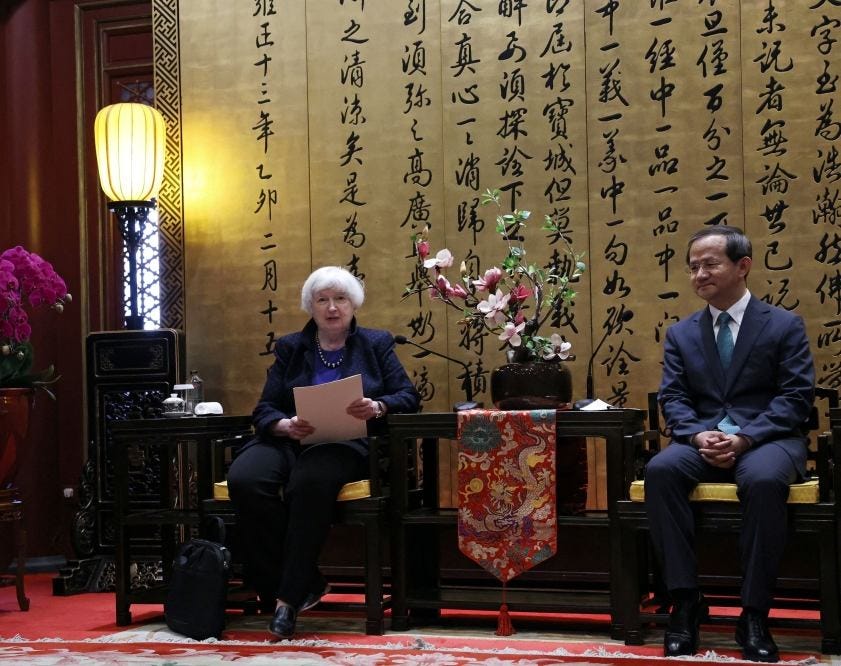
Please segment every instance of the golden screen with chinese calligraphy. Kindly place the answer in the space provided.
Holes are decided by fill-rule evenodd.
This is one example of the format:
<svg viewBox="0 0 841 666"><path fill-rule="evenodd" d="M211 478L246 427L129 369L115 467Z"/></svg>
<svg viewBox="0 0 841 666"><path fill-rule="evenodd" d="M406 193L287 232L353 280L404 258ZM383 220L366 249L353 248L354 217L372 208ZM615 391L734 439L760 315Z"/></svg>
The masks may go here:
<svg viewBox="0 0 841 666"><path fill-rule="evenodd" d="M188 356L229 411L250 411L259 393L273 339L305 323L298 305L300 284L313 267L341 264L365 279L367 300L358 318L460 361L454 364L405 346L398 351L430 410L447 410L470 391L489 404L488 377L504 359L499 339L459 329L459 314L423 296L402 297L418 281L411 235L428 226L432 248L449 247L456 259L451 278L456 281L461 259L486 269L503 258L492 210L478 205L482 190L500 187L505 206L551 215L588 264L573 307L553 319L572 346L575 398L583 397L588 361L592 352L596 395L616 405L645 407L645 394L658 387L663 337L667 326L700 307L684 271L686 238L703 225L724 222L745 228L754 243L754 267L748 285L757 297L800 313L807 323L820 383L841 387L841 239L837 223L839 184L837 85L841 8L834 2L693 2L664 0L491 2L480 0L340 0L232 3L220 1L180 4L185 244ZM526 244L534 261L550 262L560 240L533 225L526 230Z"/></svg>

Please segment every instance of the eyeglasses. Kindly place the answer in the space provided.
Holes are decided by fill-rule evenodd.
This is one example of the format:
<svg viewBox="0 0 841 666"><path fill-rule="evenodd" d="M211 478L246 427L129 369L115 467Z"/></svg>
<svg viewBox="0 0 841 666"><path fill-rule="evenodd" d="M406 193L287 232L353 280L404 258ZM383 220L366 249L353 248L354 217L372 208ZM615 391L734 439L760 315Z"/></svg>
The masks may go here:
<svg viewBox="0 0 841 666"><path fill-rule="evenodd" d="M716 272L722 264L722 262L714 261L705 261L697 263L691 263L684 268L686 272L691 275L695 275L702 269L708 273Z"/></svg>
<svg viewBox="0 0 841 666"><path fill-rule="evenodd" d="M345 295L339 295L332 297L318 296L314 301L315 305L322 307L329 307L331 304L337 307L341 307L350 303L350 299Z"/></svg>

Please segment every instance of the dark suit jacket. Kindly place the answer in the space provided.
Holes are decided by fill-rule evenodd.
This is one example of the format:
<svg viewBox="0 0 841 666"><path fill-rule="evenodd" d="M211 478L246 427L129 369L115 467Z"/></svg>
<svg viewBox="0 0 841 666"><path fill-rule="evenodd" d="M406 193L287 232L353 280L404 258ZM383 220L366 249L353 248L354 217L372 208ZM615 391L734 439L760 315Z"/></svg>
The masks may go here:
<svg viewBox="0 0 841 666"><path fill-rule="evenodd" d="M388 413L418 412L420 401L419 396L394 351L394 337L386 331L358 327L354 318L346 343L344 360L340 368L342 378L362 374L364 396L385 403ZM312 386L314 371L316 325L311 319L301 332L286 335L278 339L275 346L275 361L269 370L266 383L259 401L253 412L253 421L257 436L266 441L281 441L267 432L274 421L295 415L293 388L297 386ZM342 406L324 406L328 408L339 408Z"/></svg>
<svg viewBox="0 0 841 666"><path fill-rule="evenodd" d="M663 377L659 395L666 422L676 442L686 444L694 433L715 429L726 413L741 427L739 434L748 435L756 447L771 441L778 441L802 458L803 426L813 405L815 370L804 326L801 317L751 297L743 318L729 368L725 371L718 357L710 311L707 307L669 328L665 341Z"/></svg>

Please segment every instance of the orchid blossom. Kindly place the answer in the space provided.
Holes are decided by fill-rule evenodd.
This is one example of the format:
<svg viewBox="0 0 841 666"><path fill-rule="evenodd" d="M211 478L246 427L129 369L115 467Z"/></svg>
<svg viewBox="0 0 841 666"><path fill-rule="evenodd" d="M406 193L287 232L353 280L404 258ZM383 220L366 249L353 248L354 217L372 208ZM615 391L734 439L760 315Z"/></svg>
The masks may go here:
<svg viewBox="0 0 841 666"><path fill-rule="evenodd" d="M31 341L32 329L26 308L49 307L60 313L71 299L64 281L56 272L51 264L36 254L19 246L3 251L0 255L0 387L26 387L39 386L52 395L44 385L56 380L52 366L39 373L31 373L34 353Z"/></svg>

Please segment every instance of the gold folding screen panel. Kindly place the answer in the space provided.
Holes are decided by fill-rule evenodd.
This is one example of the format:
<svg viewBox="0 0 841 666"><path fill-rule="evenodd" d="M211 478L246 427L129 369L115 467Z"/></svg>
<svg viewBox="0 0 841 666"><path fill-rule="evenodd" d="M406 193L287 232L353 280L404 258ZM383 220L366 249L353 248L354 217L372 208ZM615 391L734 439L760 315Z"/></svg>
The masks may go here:
<svg viewBox="0 0 841 666"><path fill-rule="evenodd" d="M745 228L754 242L754 267L748 284L755 295L804 315L822 384L840 386L838 339L841 335L841 239L838 228L838 39L841 34L841 6L828 0L749 2L710 0L342 0L294 1L156 0L156 13L176 11L179 62L156 62L156 78L178 67L181 110L167 119L181 124L188 356L206 378L210 394L232 412L250 411L258 395L274 337L299 328L306 320L298 305L300 284L312 268L326 264L344 265L366 280L367 301L358 315L362 325L382 327L465 362L468 368L399 350L429 409L445 410L463 396L466 381L488 402L488 373L504 360L497 339L461 333L457 314L426 298L401 298L417 278L410 235L428 225L433 250L445 247L482 270L501 260L504 252L494 228L494 211L477 205L483 189L501 187L506 205L554 216L588 265L573 308L555 317L573 346L576 397L583 397L587 359L603 338L594 362L597 395L618 405L645 406L645 393L658 387L663 334L669 325L699 307L683 269L686 238L704 224L724 222ZM547 237L535 221L525 232L531 257L552 262L561 239Z"/></svg>

